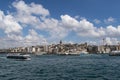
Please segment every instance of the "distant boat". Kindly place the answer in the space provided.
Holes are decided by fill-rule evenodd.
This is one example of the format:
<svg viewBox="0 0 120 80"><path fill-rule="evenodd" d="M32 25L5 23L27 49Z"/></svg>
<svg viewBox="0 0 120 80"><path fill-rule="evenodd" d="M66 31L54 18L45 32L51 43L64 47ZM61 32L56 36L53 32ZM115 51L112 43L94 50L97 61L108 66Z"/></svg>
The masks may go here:
<svg viewBox="0 0 120 80"><path fill-rule="evenodd" d="M46 52L38 52L40 53L35 53L35 55L44 55L48 53Z"/></svg>
<svg viewBox="0 0 120 80"><path fill-rule="evenodd" d="M88 52L86 51L81 51L80 54L88 54Z"/></svg>
<svg viewBox="0 0 120 80"><path fill-rule="evenodd" d="M29 60L30 59L30 55L28 54L15 53L11 54L7 54L7 58L12 59L22 59L27 60L25 59Z"/></svg>
<svg viewBox="0 0 120 80"><path fill-rule="evenodd" d="M118 50L114 51L111 51L109 54L109 56L120 56L120 51L116 51Z"/></svg>
<svg viewBox="0 0 120 80"><path fill-rule="evenodd" d="M80 55L78 53L74 52L61 52L57 53L57 55Z"/></svg>

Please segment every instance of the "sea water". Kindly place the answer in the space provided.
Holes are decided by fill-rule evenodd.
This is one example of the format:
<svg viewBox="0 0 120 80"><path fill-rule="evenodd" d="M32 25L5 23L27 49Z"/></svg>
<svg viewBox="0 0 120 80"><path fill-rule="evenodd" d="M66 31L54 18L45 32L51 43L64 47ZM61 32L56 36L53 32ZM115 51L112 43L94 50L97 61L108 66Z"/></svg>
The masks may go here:
<svg viewBox="0 0 120 80"><path fill-rule="evenodd" d="M8 59L6 58L6 54L0 54L0 80L120 80L120 56L111 56L104 54L106 55L94 54L90 54L74 56L70 55L65 56L55 55L38 55L40 56L35 55L31 55L31 60L22 60Z"/></svg>

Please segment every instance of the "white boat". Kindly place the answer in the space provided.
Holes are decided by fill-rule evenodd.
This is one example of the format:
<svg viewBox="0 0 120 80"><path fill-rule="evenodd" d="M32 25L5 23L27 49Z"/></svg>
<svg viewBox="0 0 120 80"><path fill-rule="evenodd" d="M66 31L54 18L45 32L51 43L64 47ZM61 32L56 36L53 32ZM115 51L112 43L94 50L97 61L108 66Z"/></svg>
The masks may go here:
<svg viewBox="0 0 120 80"><path fill-rule="evenodd" d="M117 51L112 51L108 54L111 56L120 56L120 51L115 50Z"/></svg>
<svg viewBox="0 0 120 80"><path fill-rule="evenodd" d="M35 53L35 55L44 55L48 53L46 52L38 52L40 53Z"/></svg>
<svg viewBox="0 0 120 80"><path fill-rule="evenodd" d="M11 54L12 53L8 54L7 53L7 58L14 59L30 59L30 55L28 54L15 53Z"/></svg>
<svg viewBox="0 0 120 80"><path fill-rule="evenodd" d="M86 51L81 51L80 54L88 54L88 52Z"/></svg>

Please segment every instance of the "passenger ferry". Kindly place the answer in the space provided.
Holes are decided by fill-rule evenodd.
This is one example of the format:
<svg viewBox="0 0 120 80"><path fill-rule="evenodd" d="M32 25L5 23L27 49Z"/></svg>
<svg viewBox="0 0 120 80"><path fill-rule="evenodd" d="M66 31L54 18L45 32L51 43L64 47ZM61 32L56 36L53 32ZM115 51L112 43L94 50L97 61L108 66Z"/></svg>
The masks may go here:
<svg viewBox="0 0 120 80"><path fill-rule="evenodd" d="M29 54L19 53L9 53L8 55L7 53L7 58L12 59L22 59L27 60L25 59L29 60L30 59L30 55Z"/></svg>

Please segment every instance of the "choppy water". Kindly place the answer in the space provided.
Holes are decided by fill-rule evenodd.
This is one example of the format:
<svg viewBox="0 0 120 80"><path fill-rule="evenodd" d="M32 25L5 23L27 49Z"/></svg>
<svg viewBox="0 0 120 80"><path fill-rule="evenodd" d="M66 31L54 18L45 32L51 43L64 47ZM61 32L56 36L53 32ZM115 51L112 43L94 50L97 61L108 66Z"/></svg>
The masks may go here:
<svg viewBox="0 0 120 80"><path fill-rule="evenodd" d="M50 55L46 55L40 56L30 55L32 56L30 61L23 61L19 60L7 59L5 54L0 54L0 80L120 80L120 56L116 56L100 55L91 54L89 55L71 56L64 56Z"/></svg>

